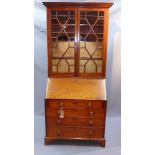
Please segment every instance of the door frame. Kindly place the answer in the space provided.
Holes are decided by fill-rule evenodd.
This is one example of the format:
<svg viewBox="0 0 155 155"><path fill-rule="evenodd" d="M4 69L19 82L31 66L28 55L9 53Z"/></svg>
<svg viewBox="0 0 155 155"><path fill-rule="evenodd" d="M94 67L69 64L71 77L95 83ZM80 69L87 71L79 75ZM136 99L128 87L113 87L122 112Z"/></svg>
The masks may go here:
<svg viewBox="0 0 155 155"><path fill-rule="evenodd" d="M84 7L86 8L78 8L78 12L77 16L78 14L77 20L78 18L78 33L77 37L78 36L77 40L78 44L78 53L77 51L78 55L78 64L77 62L78 66L77 66L78 68L78 77L82 77L85 78L83 77L98 78L105 78L106 72L106 68L107 52L107 43L108 35L107 37L108 33L108 18L109 12L108 8L88 8ZM103 49L102 64L102 73L80 73L80 69L79 71L80 65L79 67L80 63L80 12L83 11L102 11L104 12L104 16L103 31Z"/></svg>
<svg viewBox="0 0 155 155"><path fill-rule="evenodd" d="M60 7L55 7L53 8L47 8L47 40L48 56L48 77L74 77L76 75L76 71L75 67L76 63L77 59L76 61L77 48L78 44L77 46L77 38L76 40L77 36L77 8L73 8L67 7L66 8ZM51 11L74 11L75 13L75 20L74 18L75 22L75 39L74 44L75 42L74 49L74 71L73 73L69 73L63 72L65 73L59 72L61 73L56 72L52 72L52 46L51 42L52 34L51 32L52 28L51 13Z"/></svg>

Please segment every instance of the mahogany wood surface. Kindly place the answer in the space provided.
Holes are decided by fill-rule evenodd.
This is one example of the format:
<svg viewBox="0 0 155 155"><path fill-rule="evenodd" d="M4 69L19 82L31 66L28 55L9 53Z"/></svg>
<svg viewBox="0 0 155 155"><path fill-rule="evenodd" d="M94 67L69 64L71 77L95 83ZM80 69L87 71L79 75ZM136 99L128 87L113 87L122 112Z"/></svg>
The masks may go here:
<svg viewBox="0 0 155 155"><path fill-rule="evenodd" d="M85 110L80 108L65 108L63 109L65 114L64 113L64 117L70 117L72 116L78 118L76 117L87 118L89 117L90 118L104 118L104 113L103 109L98 109L92 110L94 109L89 110ZM57 117L59 116L58 111L60 110L52 108L47 108L47 118L48 116L51 117Z"/></svg>
<svg viewBox="0 0 155 155"><path fill-rule="evenodd" d="M87 7L96 8L94 7L101 8L109 8L114 4L109 2L105 2L107 3L101 2L43 2L43 3L46 7L50 8L55 7L53 8L58 7Z"/></svg>
<svg viewBox="0 0 155 155"><path fill-rule="evenodd" d="M47 128L49 128L57 126L68 126L72 127L74 126L89 127L104 127L104 123L103 118L81 118L69 117L65 117L64 119L52 117L47 117Z"/></svg>
<svg viewBox="0 0 155 155"><path fill-rule="evenodd" d="M69 100L59 99L46 99L45 102L45 109L46 131L45 144L48 144L49 141L57 139L69 139L67 138L78 140L76 139L83 140L83 138L90 139L95 140L93 141L98 141L101 146L105 146L105 141L101 138L104 138L105 128L106 106L106 101L102 101L82 100L75 100L67 99ZM62 119L60 116L59 112L60 109L64 111L64 115ZM96 140L96 138L101 139L102 139L102 140Z"/></svg>
<svg viewBox="0 0 155 155"><path fill-rule="evenodd" d="M105 108L105 105L103 101L98 101L82 100L72 100L74 99L70 100L66 100L61 99L57 100L48 100L47 103L46 102L48 108L57 108L61 107L61 106L65 108L70 107L75 108L79 108L87 110L96 108L100 109Z"/></svg>
<svg viewBox="0 0 155 155"><path fill-rule="evenodd" d="M87 128L85 127L55 127L51 128L47 128L47 136L52 137L56 137L71 138L77 137L78 138L102 138L103 136L103 128L97 127L98 128L92 127Z"/></svg>

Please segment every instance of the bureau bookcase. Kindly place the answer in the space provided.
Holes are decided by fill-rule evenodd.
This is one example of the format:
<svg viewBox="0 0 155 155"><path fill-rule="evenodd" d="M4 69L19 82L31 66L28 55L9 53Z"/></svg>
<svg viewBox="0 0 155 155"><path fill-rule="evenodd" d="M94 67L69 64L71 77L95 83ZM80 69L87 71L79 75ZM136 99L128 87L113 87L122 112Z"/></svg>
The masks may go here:
<svg viewBox="0 0 155 155"><path fill-rule="evenodd" d="M59 139L72 140L85 140L98 141L103 146L105 146L105 135L104 137L105 130L106 108L107 103L106 94L106 64L108 29L108 15L109 9L112 5L112 3L88 3L73 2L75 3L67 2L42 2L47 8L47 37L48 59L48 80L45 101L45 125L46 129L45 144L47 144L51 141Z"/></svg>

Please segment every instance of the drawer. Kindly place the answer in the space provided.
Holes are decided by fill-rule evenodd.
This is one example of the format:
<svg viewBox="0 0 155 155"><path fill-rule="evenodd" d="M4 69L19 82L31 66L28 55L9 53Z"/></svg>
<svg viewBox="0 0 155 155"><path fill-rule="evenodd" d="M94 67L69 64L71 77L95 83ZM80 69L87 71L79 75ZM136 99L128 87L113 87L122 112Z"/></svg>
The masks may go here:
<svg viewBox="0 0 155 155"><path fill-rule="evenodd" d="M82 118L103 118L105 117L105 113L103 109L96 109L86 110L78 108L64 108L63 111L63 118L69 117ZM47 108L46 111L46 116L49 117L55 117L59 118L60 116L60 109L51 108Z"/></svg>
<svg viewBox="0 0 155 155"><path fill-rule="evenodd" d="M87 127L91 126L98 127L104 127L104 119L96 118L98 119L91 118L93 119L83 118L59 118L47 117L46 122L47 127L63 126L78 126Z"/></svg>
<svg viewBox="0 0 155 155"><path fill-rule="evenodd" d="M103 135L103 130L104 132L103 128L86 128L82 127L84 128L74 127L55 127L51 128L47 128L47 136L49 137L53 137L68 138L101 138L105 135Z"/></svg>
<svg viewBox="0 0 155 155"><path fill-rule="evenodd" d="M87 101L83 100L85 101L81 100L47 100L47 107L55 108L64 107L70 107L74 108L78 107L83 108L103 108L104 106L105 105L103 101Z"/></svg>

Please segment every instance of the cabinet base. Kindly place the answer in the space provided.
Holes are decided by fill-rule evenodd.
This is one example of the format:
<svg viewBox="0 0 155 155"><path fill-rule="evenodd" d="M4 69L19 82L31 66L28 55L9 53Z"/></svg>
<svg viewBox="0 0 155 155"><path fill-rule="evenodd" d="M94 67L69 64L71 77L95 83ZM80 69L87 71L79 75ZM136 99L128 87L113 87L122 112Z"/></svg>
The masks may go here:
<svg viewBox="0 0 155 155"><path fill-rule="evenodd" d="M47 145L51 142L57 140L76 140L89 141L94 141L98 142L98 143L100 146L105 147L105 139L96 139L82 138L64 138L50 137L45 137L44 140L44 144Z"/></svg>

